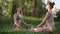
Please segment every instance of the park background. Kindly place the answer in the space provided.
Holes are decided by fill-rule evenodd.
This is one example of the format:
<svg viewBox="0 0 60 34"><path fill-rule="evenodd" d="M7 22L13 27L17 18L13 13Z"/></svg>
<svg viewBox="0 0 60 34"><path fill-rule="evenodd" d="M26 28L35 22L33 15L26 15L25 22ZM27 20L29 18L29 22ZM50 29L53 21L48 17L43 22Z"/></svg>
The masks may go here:
<svg viewBox="0 0 60 34"><path fill-rule="evenodd" d="M42 0L0 0L0 34L48 34L48 32L36 32L29 30L21 30L17 31L19 30L15 31L13 28L14 21L13 18L12 13L13 9L12 11L14 5L18 5L18 4L22 6L22 11L23 19L26 23L30 24L37 25L41 22L44 17L46 13L47 12L45 8L46 4L46 2L53 1L51 0L46 0L48 1ZM51 34L60 34L60 8L54 7L54 11L56 12L56 17L54 17L54 19L56 30ZM56 0L55 3L57 1L58 2L60 1ZM59 5L59 4L58 3L58 5Z"/></svg>

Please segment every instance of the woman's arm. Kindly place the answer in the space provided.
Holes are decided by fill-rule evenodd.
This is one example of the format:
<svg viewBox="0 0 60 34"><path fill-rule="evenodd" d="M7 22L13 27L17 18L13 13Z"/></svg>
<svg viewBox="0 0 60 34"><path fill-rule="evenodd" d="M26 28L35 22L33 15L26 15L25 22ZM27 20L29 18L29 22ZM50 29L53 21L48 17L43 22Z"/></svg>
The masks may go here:
<svg viewBox="0 0 60 34"><path fill-rule="evenodd" d="M23 24L28 25L30 24L27 24L27 23L23 21Z"/></svg>
<svg viewBox="0 0 60 34"><path fill-rule="evenodd" d="M47 26L47 24L46 22L43 26L43 27Z"/></svg>
<svg viewBox="0 0 60 34"><path fill-rule="evenodd" d="M42 22L38 25L36 26L38 27L42 25L50 15L50 12L47 12L45 17Z"/></svg>
<svg viewBox="0 0 60 34"><path fill-rule="evenodd" d="M17 22L17 18L16 20L17 17L15 13L14 15L14 24L18 23Z"/></svg>

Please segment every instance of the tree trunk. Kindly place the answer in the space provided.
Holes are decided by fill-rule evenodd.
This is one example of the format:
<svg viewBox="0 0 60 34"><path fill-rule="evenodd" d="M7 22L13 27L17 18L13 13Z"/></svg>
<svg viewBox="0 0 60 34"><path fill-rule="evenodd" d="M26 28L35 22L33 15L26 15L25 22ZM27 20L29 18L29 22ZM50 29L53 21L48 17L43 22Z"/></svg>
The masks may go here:
<svg viewBox="0 0 60 34"><path fill-rule="evenodd" d="M37 0L32 0L34 1L33 4L33 10L32 14L34 15L31 16L35 17L36 13L35 14L36 10L36 6Z"/></svg>
<svg viewBox="0 0 60 34"><path fill-rule="evenodd" d="M2 11L3 13L2 8L2 0L0 0L0 17L2 17Z"/></svg>

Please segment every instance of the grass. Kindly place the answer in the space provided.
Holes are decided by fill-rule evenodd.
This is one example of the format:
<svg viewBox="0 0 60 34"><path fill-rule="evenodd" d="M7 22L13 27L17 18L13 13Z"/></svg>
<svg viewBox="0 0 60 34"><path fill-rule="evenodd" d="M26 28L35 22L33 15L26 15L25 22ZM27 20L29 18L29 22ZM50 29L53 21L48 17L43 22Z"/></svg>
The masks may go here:
<svg viewBox="0 0 60 34"><path fill-rule="evenodd" d="M42 32L40 33L40 32L28 31L30 30L23 31L19 31L15 30L17 31L1 31L0 33L2 34L47 34L49 33Z"/></svg>
<svg viewBox="0 0 60 34"><path fill-rule="evenodd" d="M49 34L49 32L35 32L31 30L23 30L25 29L21 30L14 30L13 27L13 18L3 18L0 22L0 34ZM42 20L38 18L33 18L27 17L29 18L25 17L24 16L24 20L26 23L35 25L39 24ZM60 23L56 21L55 22L56 30L52 33L54 34L60 34Z"/></svg>

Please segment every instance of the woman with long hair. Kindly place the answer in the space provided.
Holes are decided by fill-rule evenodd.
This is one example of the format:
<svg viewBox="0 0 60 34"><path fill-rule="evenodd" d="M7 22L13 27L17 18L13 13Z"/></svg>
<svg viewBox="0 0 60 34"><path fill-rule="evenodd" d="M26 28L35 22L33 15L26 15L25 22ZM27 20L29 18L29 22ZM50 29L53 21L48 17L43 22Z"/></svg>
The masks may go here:
<svg viewBox="0 0 60 34"><path fill-rule="evenodd" d="M29 25L23 21L23 18L21 12L22 14L22 6L18 5L15 5L13 9L13 13L14 21L14 27L15 29L19 29L20 25L23 23L27 25Z"/></svg>

